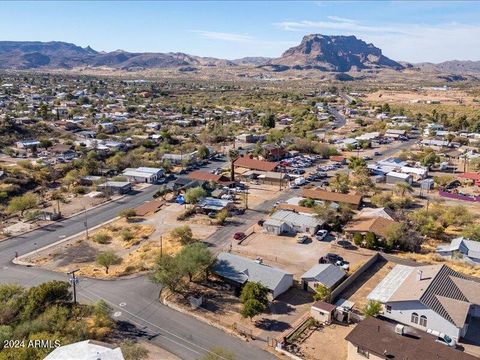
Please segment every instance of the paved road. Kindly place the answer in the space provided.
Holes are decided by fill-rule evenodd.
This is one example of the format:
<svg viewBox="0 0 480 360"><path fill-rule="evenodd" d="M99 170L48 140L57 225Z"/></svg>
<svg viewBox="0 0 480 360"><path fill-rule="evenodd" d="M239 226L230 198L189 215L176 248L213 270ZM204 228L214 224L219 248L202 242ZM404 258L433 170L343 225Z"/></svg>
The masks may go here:
<svg viewBox="0 0 480 360"><path fill-rule="evenodd" d="M327 110L335 119L333 126L335 126L337 128L343 127L346 123L346 118L342 115L340 114L336 108L332 106L328 106L327 109Z"/></svg>
<svg viewBox="0 0 480 360"><path fill-rule="evenodd" d="M117 319L136 326L135 334L140 337L144 337L183 359L191 360L200 358L213 347L222 347L234 352L237 358L246 360L257 359L277 359L273 355L189 316L171 309L159 303L158 298L160 287L152 283L146 275L132 279L107 281L82 278L78 287L78 301L89 303L103 299L113 307ZM64 237L68 237L84 230L84 215L79 215L42 229L0 243L0 283L15 283L27 286L33 286L51 280L67 280L66 275L37 268L32 268L15 265L11 261L15 253L23 254L52 243ZM122 199L89 211L89 227L95 226L116 216L121 209L134 207L150 199L157 187L153 186L135 195L129 195ZM243 222L256 218L255 211L248 211ZM251 226L247 222L243 226Z"/></svg>

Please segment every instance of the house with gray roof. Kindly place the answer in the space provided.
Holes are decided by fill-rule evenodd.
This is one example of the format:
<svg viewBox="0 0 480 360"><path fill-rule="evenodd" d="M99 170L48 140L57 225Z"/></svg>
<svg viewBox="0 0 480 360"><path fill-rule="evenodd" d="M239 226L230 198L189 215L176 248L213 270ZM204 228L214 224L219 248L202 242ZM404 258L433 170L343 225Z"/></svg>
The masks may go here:
<svg viewBox="0 0 480 360"><path fill-rule="evenodd" d="M212 269L215 274L223 279L227 282L236 287L238 294L243 285L249 281L259 282L269 289L272 299L274 299L286 291L293 286L293 274L287 272L283 270L263 264L261 260L253 260L240 256L229 253L222 252L217 256L217 260Z"/></svg>
<svg viewBox="0 0 480 360"><path fill-rule="evenodd" d="M284 210L279 210L272 214L269 219L264 222L263 227L267 232L277 235L293 235L298 232L302 232L314 235L317 231L325 222L311 215Z"/></svg>
<svg viewBox="0 0 480 360"><path fill-rule="evenodd" d="M390 319L424 331L437 331L445 334L456 340L466 335L470 323L480 324L480 283L467 278L444 265L432 265L413 267L402 265L396 265L391 271L372 291L367 298L382 303L384 307L384 316Z"/></svg>
<svg viewBox="0 0 480 360"><path fill-rule="evenodd" d="M473 265L477 265L480 264L480 242L467 239L468 238L461 237L453 239L450 244L441 245L437 247L436 252L443 257L451 259L454 258L462 260Z"/></svg>
<svg viewBox="0 0 480 360"><path fill-rule="evenodd" d="M301 276L302 284L304 290L309 291L315 291L316 285L323 285L330 290L336 287L346 276L345 271L341 268L332 264L316 264Z"/></svg>

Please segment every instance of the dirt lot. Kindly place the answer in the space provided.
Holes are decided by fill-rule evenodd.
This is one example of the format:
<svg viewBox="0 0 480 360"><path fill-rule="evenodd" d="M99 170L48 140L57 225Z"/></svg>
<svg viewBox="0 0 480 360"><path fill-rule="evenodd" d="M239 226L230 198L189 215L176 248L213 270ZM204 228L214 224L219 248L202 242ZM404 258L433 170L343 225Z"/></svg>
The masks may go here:
<svg viewBox="0 0 480 360"><path fill-rule="evenodd" d="M354 270L357 267L371 256L372 252L364 249L352 250L346 250L334 245L327 241L321 241L313 240L304 244L297 244L295 237L271 235L263 232L257 228L257 232L253 234L240 244L234 244L232 251L241 255L252 258L262 257L265 263L293 273L296 280L300 279L301 275L317 263L319 258L329 252L333 252L340 255L350 262L350 268Z"/></svg>
<svg viewBox="0 0 480 360"><path fill-rule="evenodd" d="M279 186L280 185L276 185L264 184L256 185L249 183L248 208L254 208L265 201L270 200L275 197L281 192ZM239 194L238 197L239 204L244 204L244 198L242 194Z"/></svg>
<svg viewBox="0 0 480 360"><path fill-rule="evenodd" d="M366 271L350 286L339 296L355 303L354 310L361 312L367 302L367 296L378 284L393 268L397 264L383 260L379 260Z"/></svg>
<svg viewBox="0 0 480 360"><path fill-rule="evenodd" d="M322 327L318 330L311 333L312 334L300 344L298 344L301 352L306 360L314 360L318 359L327 360L345 360L347 357L347 342L345 338L353 329L355 325L344 326L346 325L331 324L331 325Z"/></svg>
<svg viewBox="0 0 480 360"><path fill-rule="evenodd" d="M277 337L286 330L309 309L313 300L311 294L307 293L300 289L292 288L280 296L271 303L269 308L266 312L256 316L252 321L241 317L240 312L242 305L239 298L235 296L229 286L220 282L209 282L205 284L191 284L191 292L202 294L204 300L200 308L193 310L190 305L189 300L182 295L169 295L168 301L182 307L184 310L201 317L210 322L214 322L228 329L234 329L238 332L251 337L264 340Z"/></svg>
<svg viewBox="0 0 480 360"><path fill-rule="evenodd" d="M391 91L383 90L373 93L367 95L367 101L379 102L386 103L384 102L397 103L413 103L417 101L424 102L433 100L440 101L440 103L457 104L461 103L470 104L475 104L473 101L474 97L461 90L453 90L441 91L429 89L423 89L419 91Z"/></svg>
<svg viewBox="0 0 480 360"><path fill-rule="evenodd" d="M179 222L176 217L185 209L176 203L165 207L155 214L144 218L138 218L130 222L122 219L105 225L89 233L89 237L87 241L84 234L74 237L55 246L41 251L23 260L51 270L65 272L79 267L79 275L101 278L109 278L127 275L147 270L153 266L156 258L162 249L164 254L173 254L181 250L181 244L169 235L170 231L176 227L187 224L191 227L195 239L204 239L216 230L216 227L190 221ZM107 250L115 252L122 260L121 264L111 266L107 274L104 268L96 264L95 260L98 253ZM108 239L104 244L97 242L99 234L107 235ZM129 232L131 239L125 240L125 232Z"/></svg>

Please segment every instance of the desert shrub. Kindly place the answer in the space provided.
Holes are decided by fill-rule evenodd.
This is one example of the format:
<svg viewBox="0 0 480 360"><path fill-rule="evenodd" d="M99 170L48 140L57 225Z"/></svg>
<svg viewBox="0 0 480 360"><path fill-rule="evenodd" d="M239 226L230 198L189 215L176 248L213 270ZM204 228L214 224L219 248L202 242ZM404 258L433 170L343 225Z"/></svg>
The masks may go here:
<svg viewBox="0 0 480 360"><path fill-rule="evenodd" d="M105 244L109 243L111 239L110 235L109 235L105 233L99 233L94 236L94 241L100 244Z"/></svg>

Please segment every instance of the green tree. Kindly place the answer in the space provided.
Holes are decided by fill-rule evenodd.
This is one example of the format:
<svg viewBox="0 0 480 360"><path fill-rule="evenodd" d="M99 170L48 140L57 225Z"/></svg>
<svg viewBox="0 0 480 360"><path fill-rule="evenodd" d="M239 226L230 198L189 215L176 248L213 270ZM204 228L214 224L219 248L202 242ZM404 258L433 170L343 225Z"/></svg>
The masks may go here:
<svg viewBox="0 0 480 360"><path fill-rule="evenodd" d="M177 293L184 285L183 278L185 277L186 273L185 269L181 263L173 256L167 254L159 257L156 262L154 271L152 275L152 280L155 282L160 284L168 289L172 292Z"/></svg>
<svg viewBox="0 0 480 360"><path fill-rule="evenodd" d="M217 224L222 225L224 225L229 215L228 211L227 209L223 209L216 214L215 218L217 222Z"/></svg>
<svg viewBox="0 0 480 360"><path fill-rule="evenodd" d="M122 258L117 255L112 251L103 251L105 252L100 252L96 257L96 261L98 265L103 266L105 269L107 275L110 267L110 266L119 264L122 262Z"/></svg>
<svg viewBox="0 0 480 360"><path fill-rule="evenodd" d="M316 204L314 199L310 198L306 198L299 201L299 205L305 207L310 208L314 208Z"/></svg>
<svg viewBox="0 0 480 360"><path fill-rule="evenodd" d="M201 159L205 159L209 157L210 153L210 152L207 146L203 145L198 148L198 157Z"/></svg>
<svg viewBox="0 0 480 360"><path fill-rule="evenodd" d="M378 244L375 234L372 232L368 232L365 236L365 247L368 249L372 249L376 248Z"/></svg>
<svg viewBox="0 0 480 360"><path fill-rule="evenodd" d="M357 168L358 167L366 167L366 163L364 159L359 157L353 156L348 159L348 168L353 170Z"/></svg>
<svg viewBox="0 0 480 360"><path fill-rule="evenodd" d="M326 286L322 284L318 284L315 288L315 292L314 297L315 300L328 301L330 300L331 292Z"/></svg>
<svg viewBox="0 0 480 360"><path fill-rule="evenodd" d="M434 151L430 152L426 155L424 157L421 161L421 164L424 166L429 168L440 162L440 158Z"/></svg>
<svg viewBox="0 0 480 360"><path fill-rule="evenodd" d="M358 246L362 245L364 238L362 234L360 233L354 233L353 238L353 240L354 244Z"/></svg>
<svg viewBox="0 0 480 360"><path fill-rule="evenodd" d="M27 210L35 208L38 204L38 199L36 195L32 193L26 193L26 194L14 197L10 200L6 209L7 213L14 213L19 212L22 217L24 213Z"/></svg>
<svg viewBox="0 0 480 360"><path fill-rule="evenodd" d="M267 308L269 303L268 299L268 295L269 291L266 287L259 282L247 282L247 284L243 287L240 298L243 304L241 312L242 317L249 318L251 319L255 316L262 312Z"/></svg>
<svg viewBox="0 0 480 360"><path fill-rule="evenodd" d="M25 301L22 312L22 318L26 320L32 319L42 312L44 312L47 307L52 304L69 301L71 300L71 294L69 290L69 283L67 282L54 280L31 288L27 292Z"/></svg>
<svg viewBox="0 0 480 360"><path fill-rule="evenodd" d="M390 250L394 248L395 246L396 245L400 243L404 237L405 231L402 224L400 223L393 223L386 228L384 240L384 246L386 250Z"/></svg>
<svg viewBox="0 0 480 360"><path fill-rule="evenodd" d="M173 238L177 240L183 245L187 245L192 243L196 240L193 237L193 233L191 229L188 225L184 225L173 229L170 234Z"/></svg>
<svg viewBox="0 0 480 360"><path fill-rule="evenodd" d="M175 257L177 261L179 261L180 266L183 270L181 271L188 275L190 283L194 276L201 273L205 272L209 266L213 263L214 260L212 255L205 244L201 243L193 243L185 246Z"/></svg>
<svg viewBox="0 0 480 360"><path fill-rule="evenodd" d="M404 197L407 192L409 193L413 193L413 188L410 183L404 182L399 182L395 185L397 192L402 196L400 197Z"/></svg>
<svg viewBox="0 0 480 360"><path fill-rule="evenodd" d="M53 146L53 142L51 140L47 139L41 139L40 142L39 147L46 149L47 149Z"/></svg>
<svg viewBox="0 0 480 360"><path fill-rule="evenodd" d="M199 186L200 187L191 188L186 191L185 198L186 202L190 204L195 204L202 198L206 197L208 195L207 194L206 190Z"/></svg>
<svg viewBox="0 0 480 360"><path fill-rule="evenodd" d="M265 310L266 307L259 301L255 299L247 299L243 304L243 306L240 312L241 316L245 318L249 317L251 321L254 316L255 316L261 313Z"/></svg>
<svg viewBox="0 0 480 360"><path fill-rule="evenodd" d="M369 300L368 302L363 309L363 313L364 313L366 317L374 317L378 315L382 312L382 306L380 302L376 301Z"/></svg>
<svg viewBox="0 0 480 360"><path fill-rule="evenodd" d="M274 128L275 126L275 118L274 114L270 113L267 113L260 118L260 123L262 127L267 128Z"/></svg>
<svg viewBox="0 0 480 360"><path fill-rule="evenodd" d="M465 228L462 233L462 236L471 239L469 240L480 241L480 225L478 224L472 224L465 227Z"/></svg>
<svg viewBox="0 0 480 360"><path fill-rule="evenodd" d="M346 193L348 193L350 185L350 182L348 174L344 173L336 173L334 177L332 178L330 182L330 186L334 189L334 191L345 194Z"/></svg>

